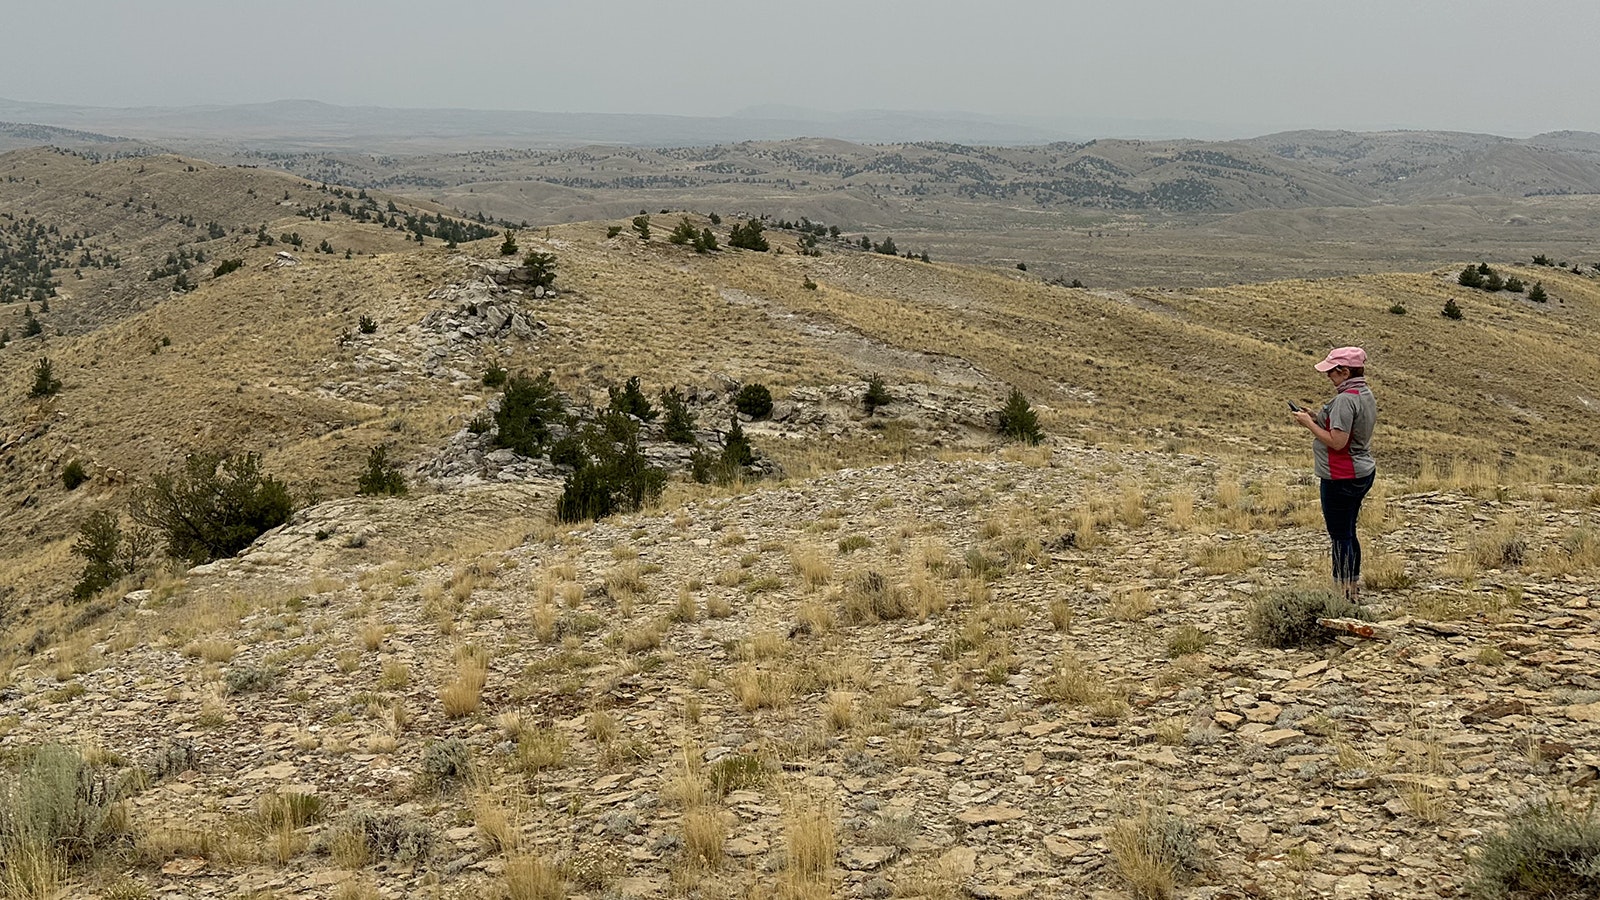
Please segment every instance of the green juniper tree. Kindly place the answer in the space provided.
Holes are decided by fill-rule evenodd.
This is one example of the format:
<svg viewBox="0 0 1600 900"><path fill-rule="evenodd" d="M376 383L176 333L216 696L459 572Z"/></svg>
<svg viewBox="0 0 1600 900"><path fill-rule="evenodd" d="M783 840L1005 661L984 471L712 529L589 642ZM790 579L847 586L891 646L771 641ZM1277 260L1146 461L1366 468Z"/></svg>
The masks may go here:
<svg viewBox="0 0 1600 900"><path fill-rule="evenodd" d="M695 444L695 415L689 408L682 393L675 387L660 393L659 400L664 413L663 428L664 437L671 442L681 444Z"/></svg>
<svg viewBox="0 0 1600 900"><path fill-rule="evenodd" d="M358 479L358 493L364 495L379 495L404 496L408 490L406 480L400 469L387 459L387 448L381 444L370 449L367 466Z"/></svg>
<svg viewBox="0 0 1600 900"><path fill-rule="evenodd" d="M532 457L542 455L550 438L552 425L565 423L567 416L564 402L556 392L550 372L546 370L534 379L517 373L508 378L500 406L494 417L497 427L496 445Z"/></svg>
<svg viewBox="0 0 1600 900"><path fill-rule="evenodd" d="M136 490L130 502L130 513L136 522L154 529L164 536L170 556L194 565L237 554L263 533L287 521L295 508L286 483L261 471L258 453L228 454L198 453L190 455L178 469L154 476L149 484Z"/></svg>
<svg viewBox="0 0 1600 900"><path fill-rule="evenodd" d="M999 414L998 430L1001 435L1009 439L1035 445L1042 441L1043 434L1038 424L1037 415L1020 389L1012 388L1005 404Z"/></svg>
<svg viewBox="0 0 1600 900"><path fill-rule="evenodd" d="M534 286L548 289L552 286L556 276L557 260L554 254L537 251L530 251L524 258L524 266L527 271L529 280Z"/></svg>

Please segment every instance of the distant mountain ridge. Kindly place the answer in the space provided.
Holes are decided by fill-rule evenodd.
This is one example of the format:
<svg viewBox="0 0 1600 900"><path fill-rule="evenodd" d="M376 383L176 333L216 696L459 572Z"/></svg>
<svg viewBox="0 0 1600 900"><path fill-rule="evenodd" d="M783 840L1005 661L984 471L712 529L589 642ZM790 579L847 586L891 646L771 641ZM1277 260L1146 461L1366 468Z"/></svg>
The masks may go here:
<svg viewBox="0 0 1600 900"><path fill-rule="evenodd" d="M1040 209L1080 208L1208 213L1438 201L1478 196L1511 197L1600 193L1600 135L1574 133L1526 139L1438 132L1294 132L1229 142L1101 140L1007 147L932 141L871 145L819 138L667 148L591 146L560 151L503 150L382 160L354 154L257 154L252 157L314 180L371 188L525 194L530 181L574 198L613 192L670 191L679 198L715 190L754 194L776 190L804 195L831 192L911 200L939 198Z"/></svg>
<svg viewBox="0 0 1600 900"><path fill-rule="evenodd" d="M1188 214L1443 201L1480 196L1511 198L1600 193L1600 134L1568 131L1521 138L1441 131L1292 131L1234 140L1100 138L1064 141L1062 123L1042 118L1026 121L963 113L883 111L830 113L785 106L754 107L724 118L337 106L307 99L244 105L116 109L0 101L0 120L27 124L0 125L0 151L42 143L97 153L143 153L166 149L215 161L273 166L314 180L366 188L494 194L514 183L520 196L532 182L555 201L507 211L518 218L547 212L595 214L595 198L617 192L672 192L680 198L713 188L733 197L775 191L804 195L835 191L871 202L941 198L1041 210L1080 208Z"/></svg>

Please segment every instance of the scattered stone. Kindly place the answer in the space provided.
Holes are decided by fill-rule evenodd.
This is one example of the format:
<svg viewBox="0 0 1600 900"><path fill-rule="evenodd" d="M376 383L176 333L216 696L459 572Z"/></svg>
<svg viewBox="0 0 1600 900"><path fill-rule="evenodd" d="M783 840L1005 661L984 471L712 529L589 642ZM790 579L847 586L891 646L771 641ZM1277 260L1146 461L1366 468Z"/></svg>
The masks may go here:
<svg viewBox="0 0 1600 900"><path fill-rule="evenodd" d="M973 807L955 815L958 820L969 825L986 825L1003 823L1024 817L1026 813L1022 810L1009 806L999 805Z"/></svg>

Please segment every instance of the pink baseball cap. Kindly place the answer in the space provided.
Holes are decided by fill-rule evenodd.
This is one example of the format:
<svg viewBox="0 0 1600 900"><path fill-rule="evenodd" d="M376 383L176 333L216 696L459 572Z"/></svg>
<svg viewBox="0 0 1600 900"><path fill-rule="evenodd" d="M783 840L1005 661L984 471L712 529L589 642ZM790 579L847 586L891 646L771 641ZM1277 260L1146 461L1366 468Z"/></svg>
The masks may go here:
<svg viewBox="0 0 1600 900"><path fill-rule="evenodd" d="M1316 371L1327 372L1337 367L1362 367L1366 365L1367 354L1361 347L1342 347L1331 350L1323 360L1315 364Z"/></svg>

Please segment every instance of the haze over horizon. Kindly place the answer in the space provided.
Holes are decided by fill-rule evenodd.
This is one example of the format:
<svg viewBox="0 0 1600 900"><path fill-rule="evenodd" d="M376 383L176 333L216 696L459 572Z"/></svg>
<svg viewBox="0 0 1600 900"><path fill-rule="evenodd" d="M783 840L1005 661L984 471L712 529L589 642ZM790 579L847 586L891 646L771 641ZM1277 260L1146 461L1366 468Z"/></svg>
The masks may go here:
<svg viewBox="0 0 1600 900"><path fill-rule="evenodd" d="M938 0L907 6L819 0L776 16L621 0L601 5L468 0L446 12L419 0L394 0L376 15L366 3L287 0L266 10L181 0L129 4L87 0L71 7L29 3L9 12L12 34L27 35L0 58L0 97L30 102L112 107L250 104L298 97L346 106L719 116L772 105L821 111L938 110L1037 122L1084 120L1181 123L1235 138L1301 128L1358 130L1425 129L1483 132L1519 137L1555 130L1600 131L1600 111L1569 99L1600 83L1600 56L1560 52L1559 35L1592 33L1600 23L1600 6L1583 0L1386 2L1354 0L1333 7L1227 0L1204 5L1165 0L1135 0L1117 5L1021 0L992 4L979 16L969 4Z"/></svg>

